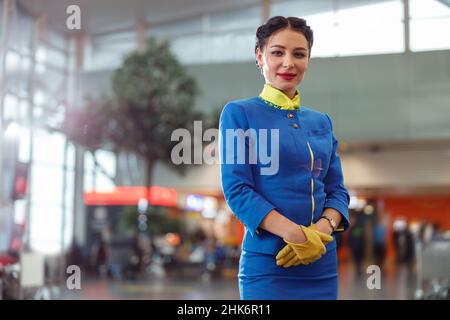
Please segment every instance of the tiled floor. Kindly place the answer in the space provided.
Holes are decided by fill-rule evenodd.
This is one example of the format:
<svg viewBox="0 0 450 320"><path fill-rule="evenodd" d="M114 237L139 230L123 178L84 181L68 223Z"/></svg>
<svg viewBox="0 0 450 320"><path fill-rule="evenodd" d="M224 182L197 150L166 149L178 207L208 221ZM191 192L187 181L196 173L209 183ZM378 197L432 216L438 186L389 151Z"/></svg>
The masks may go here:
<svg viewBox="0 0 450 320"><path fill-rule="evenodd" d="M161 278L151 276L148 280L132 281L123 281L91 278L82 282L80 290L63 290L58 299L97 299L101 300L108 299L159 299L182 300L198 299L205 300L239 299L236 277L228 276L227 278L209 279L200 276L180 277L171 277ZM339 300L358 299L364 300L381 299L394 300L413 299L416 287L416 279L414 270L406 267L391 266L381 270L380 289L369 289L367 284L369 277L373 274L364 274L359 278L355 277L354 269L351 263L340 263L339 272Z"/></svg>

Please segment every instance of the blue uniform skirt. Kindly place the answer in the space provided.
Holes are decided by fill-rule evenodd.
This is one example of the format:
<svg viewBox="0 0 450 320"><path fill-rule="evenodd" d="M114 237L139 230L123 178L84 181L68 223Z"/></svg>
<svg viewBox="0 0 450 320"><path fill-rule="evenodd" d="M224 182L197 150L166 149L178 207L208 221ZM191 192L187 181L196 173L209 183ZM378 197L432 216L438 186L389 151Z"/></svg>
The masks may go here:
<svg viewBox="0 0 450 320"><path fill-rule="evenodd" d="M276 265L276 260L274 255L265 254L248 251L243 250L240 259L238 276L240 296L242 300L309 300L333 300L337 299L338 291L338 283L337 260L336 247L330 250L318 260L308 265L301 265L294 267L284 268Z"/></svg>

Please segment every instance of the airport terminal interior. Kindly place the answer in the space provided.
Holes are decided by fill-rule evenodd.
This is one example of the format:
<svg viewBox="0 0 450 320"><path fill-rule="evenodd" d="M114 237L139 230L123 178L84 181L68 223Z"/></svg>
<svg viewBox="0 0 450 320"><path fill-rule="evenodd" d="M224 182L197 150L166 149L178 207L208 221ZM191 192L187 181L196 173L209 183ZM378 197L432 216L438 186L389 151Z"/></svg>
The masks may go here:
<svg viewBox="0 0 450 320"><path fill-rule="evenodd" d="M259 95L265 82L255 63L255 31L271 16L303 17L315 32L308 71L300 86L301 104L331 116L346 186L350 195L350 226L345 232L336 233L339 281L338 300L395 300L450 299L450 0L0 0L0 299L89 299L104 300L127 299L214 300L239 299L238 276L244 226L227 204L222 190L217 135L220 113L227 102ZM188 134L181 157L176 139Z"/></svg>

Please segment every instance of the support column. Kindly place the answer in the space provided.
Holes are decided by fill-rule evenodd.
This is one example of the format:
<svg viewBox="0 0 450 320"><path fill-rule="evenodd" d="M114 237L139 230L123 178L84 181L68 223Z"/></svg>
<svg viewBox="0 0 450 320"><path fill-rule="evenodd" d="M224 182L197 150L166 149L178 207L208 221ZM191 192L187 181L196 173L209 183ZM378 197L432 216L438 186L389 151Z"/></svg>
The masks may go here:
<svg viewBox="0 0 450 320"><path fill-rule="evenodd" d="M39 40L46 23L46 18L42 16L37 18L34 24L33 36L31 44L31 50L33 57L31 60L30 73L28 81L28 105L29 105L27 117L27 121L30 147L28 159L29 159L27 176L28 175L27 181L26 208L26 234L24 247L25 251L31 251L31 227L32 217L31 210L32 202L31 204L32 186L32 176L34 153L34 101L34 96L36 84L36 59L34 55L37 49Z"/></svg>
<svg viewBox="0 0 450 320"><path fill-rule="evenodd" d="M148 25L146 21L142 19L140 19L136 27L137 51L142 53L145 49L147 44L147 31Z"/></svg>
<svg viewBox="0 0 450 320"><path fill-rule="evenodd" d="M5 71L6 55L8 48L9 36L8 38L9 22L11 18L11 14L12 8L14 4L14 0L4 0L3 5L3 13L1 19L0 49L0 213L4 203L8 199L4 199L4 186L3 179L4 181L3 168L3 154L4 116L4 106L5 84Z"/></svg>
<svg viewBox="0 0 450 320"><path fill-rule="evenodd" d="M404 30L404 47L405 53L409 53L411 52L410 45L410 25L409 6L409 0L403 0L403 8L404 16L403 20Z"/></svg>
<svg viewBox="0 0 450 320"><path fill-rule="evenodd" d="M269 0L262 0L262 23L266 22L270 17L270 9L271 1Z"/></svg>
<svg viewBox="0 0 450 320"><path fill-rule="evenodd" d="M84 191L84 159L85 149L79 146L75 146L75 165L74 182L73 217L74 228L73 233L73 242L82 247L86 241L86 212L84 204L84 199L83 195ZM81 101L80 94L80 76L84 63L84 56L86 39L86 35L78 35L75 39L75 57L73 89L73 99L70 104L70 108L80 108L79 101Z"/></svg>

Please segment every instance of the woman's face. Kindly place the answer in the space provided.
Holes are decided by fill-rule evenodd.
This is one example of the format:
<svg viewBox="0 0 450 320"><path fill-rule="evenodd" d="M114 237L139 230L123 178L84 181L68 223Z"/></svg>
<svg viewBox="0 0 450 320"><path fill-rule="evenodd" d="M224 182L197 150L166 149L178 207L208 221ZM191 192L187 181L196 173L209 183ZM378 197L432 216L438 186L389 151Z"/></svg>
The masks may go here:
<svg viewBox="0 0 450 320"><path fill-rule="evenodd" d="M302 33L287 28L278 31L271 35L262 51L257 48L256 53L256 57L259 67L262 68L266 83L284 92L288 97L293 98L296 92L296 88L303 78L309 62L309 57L308 42Z"/></svg>

